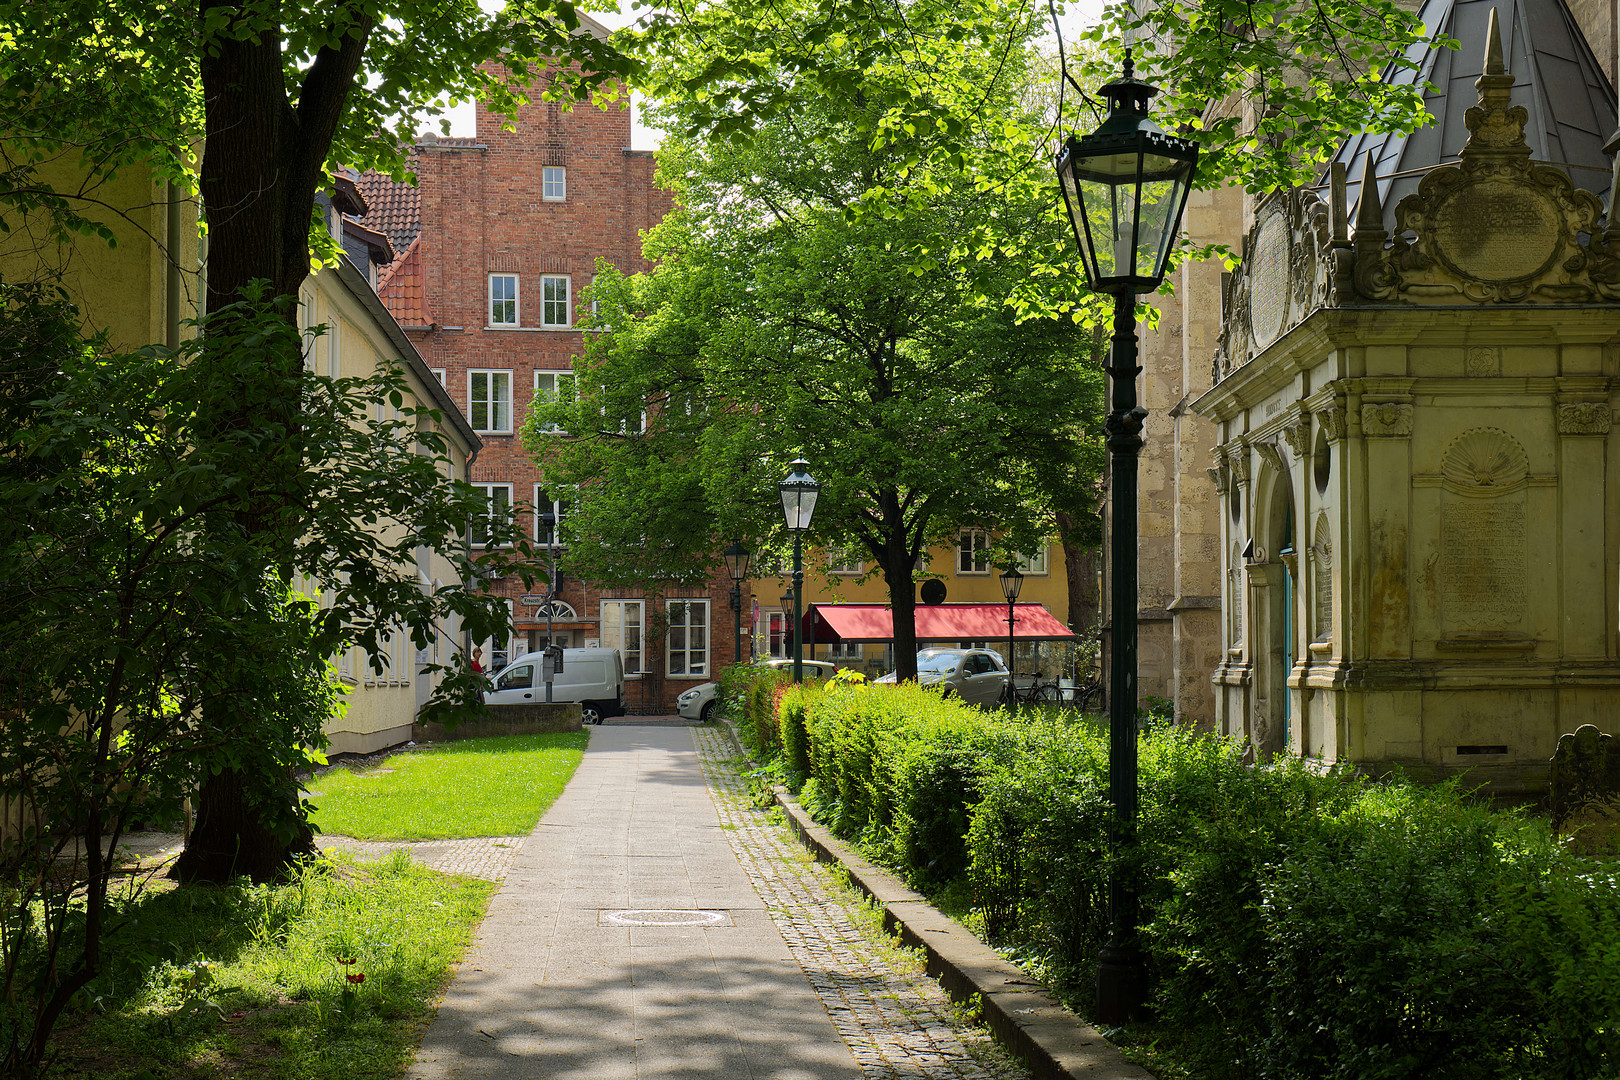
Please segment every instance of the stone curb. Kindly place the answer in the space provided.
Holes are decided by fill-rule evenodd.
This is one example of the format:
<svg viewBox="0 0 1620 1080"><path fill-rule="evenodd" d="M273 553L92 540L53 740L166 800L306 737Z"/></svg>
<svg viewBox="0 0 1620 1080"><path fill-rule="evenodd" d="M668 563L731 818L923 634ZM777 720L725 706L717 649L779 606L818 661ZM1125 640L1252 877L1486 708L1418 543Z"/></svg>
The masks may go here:
<svg viewBox="0 0 1620 1080"><path fill-rule="evenodd" d="M1097 1030L1074 1015L1036 982L887 871L860 856L824 827L816 823L785 788L777 784L773 790L793 832L818 860L844 867L853 884L884 909L884 926L907 945L924 950L927 970L959 1004L978 996L986 1024L1004 1045L1024 1061L1039 1080L1154 1080L1153 1074L1127 1061ZM728 720L724 727L741 754L752 759Z"/></svg>

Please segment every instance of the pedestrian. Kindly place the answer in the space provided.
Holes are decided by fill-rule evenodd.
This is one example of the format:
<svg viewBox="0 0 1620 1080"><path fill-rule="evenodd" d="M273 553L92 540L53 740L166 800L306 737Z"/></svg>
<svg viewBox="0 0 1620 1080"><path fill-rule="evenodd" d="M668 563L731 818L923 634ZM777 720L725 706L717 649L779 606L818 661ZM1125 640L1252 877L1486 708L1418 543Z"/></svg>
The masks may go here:
<svg viewBox="0 0 1620 1080"><path fill-rule="evenodd" d="M470 665L472 670L477 674L481 675L486 674L481 663L481 646L475 646L473 650Z"/></svg>

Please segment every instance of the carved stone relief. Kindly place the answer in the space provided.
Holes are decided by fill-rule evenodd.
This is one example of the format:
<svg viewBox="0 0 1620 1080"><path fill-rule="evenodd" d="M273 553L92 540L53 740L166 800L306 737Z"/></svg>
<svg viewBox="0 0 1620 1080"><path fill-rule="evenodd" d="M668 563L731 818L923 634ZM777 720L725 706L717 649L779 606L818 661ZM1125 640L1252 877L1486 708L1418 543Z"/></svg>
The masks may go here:
<svg viewBox="0 0 1620 1080"><path fill-rule="evenodd" d="M1363 403L1361 410L1361 423L1363 435L1371 437L1409 437L1412 432L1412 405L1408 403L1384 402L1380 403Z"/></svg>
<svg viewBox="0 0 1620 1080"><path fill-rule="evenodd" d="M1310 426L1307 420L1283 428L1283 435L1291 450L1296 460L1302 460L1307 456L1310 445Z"/></svg>
<svg viewBox="0 0 1620 1080"><path fill-rule="evenodd" d="M1557 407L1557 426L1561 435L1606 435L1611 429L1613 413L1607 402L1577 402L1573 403L1560 403Z"/></svg>
<svg viewBox="0 0 1620 1080"><path fill-rule="evenodd" d="M1512 104L1513 75L1504 70L1499 37L1492 37L1485 72L1476 83L1480 101L1464 115L1470 134L1458 164L1434 169L1396 207L1393 237L1379 227L1358 227L1353 243L1355 288L1367 299L1422 303L1546 303L1620 299L1620 252L1612 251L1601 226L1604 210L1596 194L1575 187L1564 169L1531 163L1531 150L1525 140L1526 108ZM1485 361L1471 352L1469 365Z"/></svg>
<svg viewBox="0 0 1620 1080"><path fill-rule="evenodd" d="M1501 349L1494 347L1474 346L1467 349L1465 355L1465 373L1471 377L1487 377L1501 375Z"/></svg>
<svg viewBox="0 0 1620 1080"><path fill-rule="evenodd" d="M1328 408L1320 409L1313 413L1316 420L1326 434L1330 442L1338 442L1344 438L1346 427L1346 409L1342 406L1334 406Z"/></svg>
<svg viewBox="0 0 1620 1080"><path fill-rule="evenodd" d="M1254 448L1264 462L1276 471L1286 473L1286 467L1281 456L1279 447L1274 443L1256 443Z"/></svg>
<svg viewBox="0 0 1620 1080"><path fill-rule="evenodd" d="M1216 381L1247 361L1329 300L1330 284L1328 277L1331 228L1327 204L1313 191L1298 189L1273 195L1263 202L1245 242L1246 262L1232 277L1225 300L1225 318L1213 366Z"/></svg>

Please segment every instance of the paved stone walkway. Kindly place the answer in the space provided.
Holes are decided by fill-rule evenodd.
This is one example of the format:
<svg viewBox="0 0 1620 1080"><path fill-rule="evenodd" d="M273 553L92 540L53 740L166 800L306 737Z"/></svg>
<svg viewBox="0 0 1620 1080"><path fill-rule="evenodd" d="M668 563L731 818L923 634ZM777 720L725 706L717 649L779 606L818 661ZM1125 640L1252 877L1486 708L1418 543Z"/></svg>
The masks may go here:
<svg viewBox="0 0 1620 1080"><path fill-rule="evenodd" d="M780 815L756 807L739 770L743 765L725 732L707 727L693 730L711 792L732 847L784 939L861 1068L863 1078L948 1080L1021 1080L1029 1074L1009 1058L980 1030L963 1025L940 985L926 975L918 958L885 940L874 918L862 919L860 901L852 890L836 881L833 869L814 861L781 822Z"/></svg>

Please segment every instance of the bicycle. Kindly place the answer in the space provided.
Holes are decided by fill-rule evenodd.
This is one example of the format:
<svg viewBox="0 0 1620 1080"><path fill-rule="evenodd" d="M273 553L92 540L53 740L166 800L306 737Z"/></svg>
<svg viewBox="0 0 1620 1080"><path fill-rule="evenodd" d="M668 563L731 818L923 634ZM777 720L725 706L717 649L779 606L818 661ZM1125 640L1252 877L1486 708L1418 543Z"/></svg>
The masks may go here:
<svg viewBox="0 0 1620 1080"><path fill-rule="evenodd" d="M1012 706L1032 704L1049 705L1058 705L1063 704L1061 690L1056 683L1039 681L1039 676L1034 673L1024 673L1032 680L1027 688L1021 689L1017 686L1016 679L1011 678L1003 689L1001 700L1002 706Z"/></svg>
<svg viewBox="0 0 1620 1080"><path fill-rule="evenodd" d="M1082 711L1095 712L1102 712L1106 707L1106 698L1104 686L1101 681L1093 677L1091 681L1074 687L1072 703Z"/></svg>

